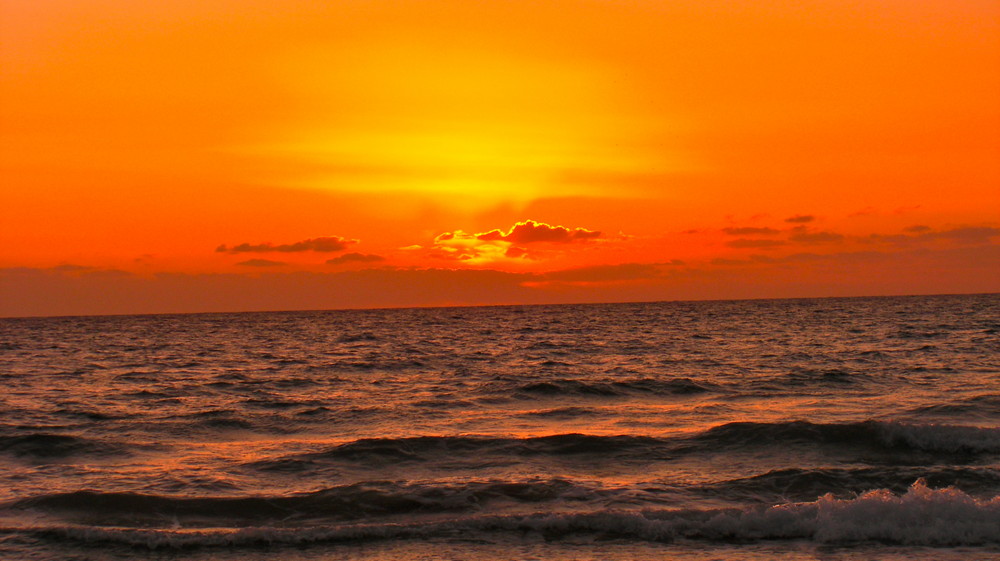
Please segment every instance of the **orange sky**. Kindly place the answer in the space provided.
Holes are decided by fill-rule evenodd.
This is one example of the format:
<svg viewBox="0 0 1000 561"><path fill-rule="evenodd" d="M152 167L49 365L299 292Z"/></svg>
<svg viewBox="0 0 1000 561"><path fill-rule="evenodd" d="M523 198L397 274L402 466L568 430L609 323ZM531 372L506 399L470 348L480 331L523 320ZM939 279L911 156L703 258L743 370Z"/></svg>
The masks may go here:
<svg viewBox="0 0 1000 561"><path fill-rule="evenodd" d="M993 0L661 1L237 0L150 2L120 0L0 0L0 315L30 315L888 294L1000 291L1000 4Z"/></svg>

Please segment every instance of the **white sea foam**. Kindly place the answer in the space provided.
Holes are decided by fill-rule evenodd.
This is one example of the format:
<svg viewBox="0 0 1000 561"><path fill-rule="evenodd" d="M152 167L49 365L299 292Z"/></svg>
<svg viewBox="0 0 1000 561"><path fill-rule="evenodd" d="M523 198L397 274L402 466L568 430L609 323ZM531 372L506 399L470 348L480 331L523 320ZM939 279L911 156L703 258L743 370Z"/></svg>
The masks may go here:
<svg viewBox="0 0 1000 561"><path fill-rule="evenodd" d="M837 499L829 494L813 502L781 505L761 510L745 510L737 514L722 513L702 523L679 528L681 533L695 537L745 539L768 539L786 537L800 537L826 543L873 541L915 545L970 545L1000 542L1000 497L984 500L974 498L954 488L932 490L919 480L902 497L885 490L873 490L853 499Z"/></svg>
<svg viewBox="0 0 1000 561"><path fill-rule="evenodd" d="M627 511L467 517L422 523L354 524L284 528L265 527L204 529L141 529L71 526L4 529L2 533L25 532L38 536L93 542L111 542L149 548L178 548L208 546L250 546L270 544L303 544L319 542L351 542L409 538L430 538L463 535L536 532L552 538L583 534L597 534L646 541L702 540L741 541L800 539L833 544L872 542L930 546L980 545L1000 543L1000 495L991 499L978 499L952 488L933 490L919 480L901 497L886 490L874 490L852 499L838 499L829 494L815 501L746 509Z"/></svg>

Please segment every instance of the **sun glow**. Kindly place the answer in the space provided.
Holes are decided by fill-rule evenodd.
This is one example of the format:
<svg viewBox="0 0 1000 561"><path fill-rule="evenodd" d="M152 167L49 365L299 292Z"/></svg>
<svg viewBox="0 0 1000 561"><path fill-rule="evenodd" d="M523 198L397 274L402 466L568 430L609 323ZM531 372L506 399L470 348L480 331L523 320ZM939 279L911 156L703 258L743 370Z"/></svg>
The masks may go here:
<svg viewBox="0 0 1000 561"><path fill-rule="evenodd" d="M572 183L560 179L575 173L631 173L651 167L654 158L631 145L649 124L630 112L628 83L606 68L487 52L458 52L454 50L406 45L374 45L364 56L347 59L333 51L294 53L280 65L296 95L321 96L330 112L310 115L309 122L266 135L287 140L250 149L258 154L301 163L300 175L273 179L289 186L348 192L402 192L422 194L456 206L486 206L504 202L524 203L542 196L571 196L628 195L628 189ZM663 166L663 154L656 154L656 165Z"/></svg>

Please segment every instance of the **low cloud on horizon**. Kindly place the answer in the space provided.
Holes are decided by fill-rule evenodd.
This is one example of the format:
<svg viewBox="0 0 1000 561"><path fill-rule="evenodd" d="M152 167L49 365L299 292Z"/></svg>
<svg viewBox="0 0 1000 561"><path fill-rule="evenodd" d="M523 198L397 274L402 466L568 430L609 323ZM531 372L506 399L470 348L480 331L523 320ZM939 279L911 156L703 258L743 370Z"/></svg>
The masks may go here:
<svg viewBox="0 0 1000 561"><path fill-rule="evenodd" d="M534 273L521 273L484 269L416 268L379 267L335 272L310 272L275 268L253 273L161 273L147 275L82 266L42 268L0 268L0 293L18 295L17 299L0 299L0 316L32 316L249 311L465 305L723 299L991 292L1000 292L1000 244L983 244L832 253L799 253L783 256L751 255L743 259L719 258L698 262L666 261L581 267Z"/></svg>

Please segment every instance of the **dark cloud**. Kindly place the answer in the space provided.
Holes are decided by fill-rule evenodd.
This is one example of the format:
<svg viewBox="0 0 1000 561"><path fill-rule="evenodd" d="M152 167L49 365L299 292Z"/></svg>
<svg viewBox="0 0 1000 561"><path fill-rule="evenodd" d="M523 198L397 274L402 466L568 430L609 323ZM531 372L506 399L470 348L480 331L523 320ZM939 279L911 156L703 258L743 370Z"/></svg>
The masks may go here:
<svg viewBox="0 0 1000 561"><path fill-rule="evenodd" d="M352 252L327 260L325 264L332 265L337 265L351 263L372 263L385 261L385 258L381 256L372 254L365 254L354 252Z"/></svg>
<svg viewBox="0 0 1000 561"><path fill-rule="evenodd" d="M816 217L812 215L795 215L785 219L785 222L788 223L800 224L809 223L814 221Z"/></svg>
<svg viewBox="0 0 1000 561"><path fill-rule="evenodd" d="M832 232L802 232L791 235L789 239L794 242L810 244L821 243L826 243L842 241L845 237L840 234Z"/></svg>
<svg viewBox="0 0 1000 561"><path fill-rule="evenodd" d="M992 239L1000 235L1000 228L990 227L963 227L942 231L924 230L922 226L916 230L912 230L913 226L905 231L917 232L909 235L903 234L890 235L872 234L865 240L870 242L889 243L904 246L921 244L942 241L965 245L982 245L991 243Z"/></svg>
<svg viewBox="0 0 1000 561"><path fill-rule="evenodd" d="M527 244L540 242L557 243L569 243L599 238L602 232L589 230L584 228L569 228L562 226L555 226L530 220L515 224L509 231L505 233L498 229L476 235L477 239L485 241L506 241L518 244Z"/></svg>
<svg viewBox="0 0 1000 561"><path fill-rule="evenodd" d="M904 232L913 233L924 233L932 231L931 227L924 225L915 225L904 228Z"/></svg>
<svg viewBox="0 0 1000 561"><path fill-rule="evenodd" d="M776 229L767 227L728 227L721 230L728 235L738 236L749 235L775 235L780 233L780 231Z"/></svg>
<svg viewBox="0 0 1000 561"><path fill-rule="evenodd" d="M309 239L289 244L276 245L269 243L254 244L244 243L233 246L221 245L216 248L215 252L226 253L258 253L281 252L335 252L342 251L358 241L334 236Z"/></svg>
<svg viewBox="0 0 1000 561"><path fill-rule="evenodd" d="M527 249L516 246L512 246L506 250L504 255L507 257L516 259L517 258L525 257L529 251Z"/></svg>
<svg viewBox="0 0 1000 561"><path fill-rule="evenodd" d="M250 259L250 260L239 262L235 264L241 266L258 267L271 267L284 266L287 264L283 262L262 259Z"/></svg>
<svg viewBox="0 0 1000 561"><path fill-rule="evenodd" d="M939 232L929 232L921 235L933 239L945 239L966 244L982 244L989 243L991 239L1000 235L1000 228L988 227L965 227Z"/></svg>
<svg viewBox="0 0 1000 561"><path fill-rule="evenodd" d="M764 249L777 247L785 245L785 241L778 240L758 239L751 239L742 238L726 242L726 246L739 249L754 248Z"/></svg>

